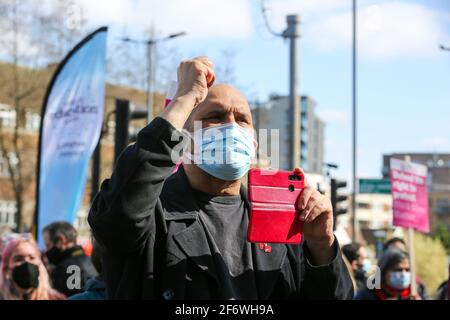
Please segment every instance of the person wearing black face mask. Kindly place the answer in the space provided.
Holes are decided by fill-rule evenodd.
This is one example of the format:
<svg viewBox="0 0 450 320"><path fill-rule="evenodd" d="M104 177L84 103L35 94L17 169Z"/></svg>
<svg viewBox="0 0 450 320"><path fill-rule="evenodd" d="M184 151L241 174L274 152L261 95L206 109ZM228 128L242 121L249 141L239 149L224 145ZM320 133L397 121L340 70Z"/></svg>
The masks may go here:
<svg viewBox="0 0 450 320"><path fill-rule="evenodd" d="M103 280L102 273L102 254L101 249L96 240L92 236L92 249L91 258L92 262L99 274L97 277L91 278L87 281L84 292L79 294L74 295L69 298L69 300L107 300L106 285Z"/></svg>
<svg viewBox="0 0 450 320"><path fill-rule="evenodd" d="M344 255L348 260L351 267L356 284L356 292L360 291L366 288L367 278L366 276L369 271L371 267L370 259L369 261L368 257L367 252L365 248L362 244L354 242L346 245L342 247L342 251Z"/></svg>
<svg viewBox="0 0 450 320"><path fill-rule="evenodd" d="M54 288L63 293L68 297L82 292L88 278L94 277L98 274L93 265L89 257L85 255L83 248L76 244L77 234L75 228L67 222L55 222L43 228L43 236L45 244L47 248L46 256L51 267L50 275ZM79 279L74 278L79 276Z"/></svg>
<svg viewBox="0 0 450 320"><path fill-rule="evenodd" d="M2 253L2 262L0 266L0 300L56 300L65 299L65 296L51 288L47 271L41 259L41 254L35 242L30 238L19 236L12 240L9 240Z"/></svg>
<svg viewBox="0 0 450 320"><path fill-rule="evenodd" d="M39 269L37 265L27 262L25 262L20 265L16 266L12 271L12 278L15 284L20 288L27 291L23 294L24 300L28 300L30 295L35 288L36 290L39 286Z"/></svg>

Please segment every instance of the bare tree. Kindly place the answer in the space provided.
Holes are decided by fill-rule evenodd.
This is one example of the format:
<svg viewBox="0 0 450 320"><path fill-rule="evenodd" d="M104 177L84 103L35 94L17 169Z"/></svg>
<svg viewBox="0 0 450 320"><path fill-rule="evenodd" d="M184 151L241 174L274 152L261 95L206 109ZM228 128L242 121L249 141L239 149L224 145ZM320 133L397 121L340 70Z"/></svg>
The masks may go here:
<svg viewBox="0 0 450 320"><path fill-rule="evenodd" d="M111 49L108 54L108 81L115 84L131 87L142 90L147 90L148 86L148 53L145 41L154 38L164 37L152 27L147 30L141 38L133 39L139 42L126 42L120 39L130 37L126 29L122 30L121 38L113 39ZM163 106L163 99L160 97L165 95L172 78L176 78L177 67L181 60L181 54L173 42L158 42L156 47L154 60L155 76L153 87L154 89L154 114L159 114Z"/></svg>
<svg viewBox="0 0 450 320"><path fill-rule="evenodd" d="M13 127L6 127L0 118L0 151L7 164L9 175L8 179L12 189L17 208L17 229L21 230L23 223L24 205L26 201L34 199L33 185L32 181L35 179L36 153L37 142L26 133L26 121L28 112L37 112L42 102L42 98L50 78L50 70L43 67L52 62L59 61L71 42L79 40L72 36L82 31L68 29L64 24L65 10L61 3L68 5L69 1L54 1L50 11L43 10L38 2L27 0L2 0L0 7L0 33L4 36L0 37L0 59L6 62L2 66L0 77L1 91L3 102L11 107L11 111L15 116L15 122ZM57 42L58 48L51 45Z"/></svg>
<svg viewBox="0 0 450 320"><path fill-rule="evenodd" d="M158 37L158 33L149 31L145 32L143 38L134 39L142 42L141 43L127 42L120 40L129 37L126 27L122 32L121 38L114 39L108 57L108 78L112 83L125 85L145 90L147 88L148 74L148 55L147 48L144 42L152 37ZM175 45L164 42L158 42L156 49L156 55L154 58L155 70L155 89L160 92L166 90L169 80L172 76L172 73L176 73L177 67L181 59L181 54Z"/></svg>
<svg viewBox="0 0 450 320"><path fill-rule="evenodd" d="M237 49L230 47L221 50L221 56L216 68L217 79L222 83L225 83L233 85L237 85L235 72L236 68L235 60L237 53Z"/></svg>
<svg viewBox="0 0 450 320"><path fill-rule="evenodd" d="M115 84L128 86L145 90L147 79L147 62L146 49L143 45L134 43L126 42L119 38L112 41L111 49L108 54L107 64L108 68L108 77L109 81ZM125 28L122 32L123 38L128 38L128 33Z"/></svg>

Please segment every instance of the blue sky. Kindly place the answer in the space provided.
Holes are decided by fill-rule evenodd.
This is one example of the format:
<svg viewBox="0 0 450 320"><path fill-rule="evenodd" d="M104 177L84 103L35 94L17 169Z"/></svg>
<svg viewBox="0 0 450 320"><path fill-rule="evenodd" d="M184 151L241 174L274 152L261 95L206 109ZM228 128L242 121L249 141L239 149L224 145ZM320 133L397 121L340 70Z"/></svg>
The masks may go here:
<svg viewBox="0 0 450 320"><path fill-rule="evenodd" d="M444 0L415 1L401 0L359 0L358 69L358 176L377 177L381 175L382 154L394 152L450 152L450 52L438 50L439 43L450 45L450 1ZM209 55L218 66L223 60L223 51L230 47L234 53L233 64L237 84L250 99L265 100L270 93L288 94L288 43L269 34L263 26L259 0L206 0L132 1L122 0L98 1L78 0L85 6L88 19L94 25L105 23L111 25L111 37L118 37L125 28L135 37L142 37L151 24L162 35L183 30L188 32L188 36L172 41L183 59L196 55ZM285 27L285 14L297 13L302 15L302 37L300 41L300 92L314 97L318 104L317 112L326 122L326 161L340 164L337 175L343 178L350 178L351 167L351 0L268 0L269 18L272 28L281 32Z"/></svg>

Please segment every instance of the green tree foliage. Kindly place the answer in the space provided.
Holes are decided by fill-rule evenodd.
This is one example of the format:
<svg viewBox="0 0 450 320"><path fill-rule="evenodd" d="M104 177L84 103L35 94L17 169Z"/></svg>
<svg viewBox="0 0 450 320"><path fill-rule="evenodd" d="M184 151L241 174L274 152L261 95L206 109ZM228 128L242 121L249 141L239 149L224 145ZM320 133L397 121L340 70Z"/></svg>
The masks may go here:
<svg viewBox="0 0 450 320"><path fill-rule="evenodd" d="M439 239L442 243L446 249L448 254L450 254L450 230L445 224L441 223L437 225L436 226L433 231L432 236L435 239Z"/></svg>
<svg viewBox="0 0 450 320"><path fill-rule="evenodd" d="M429 295L433 294L441 283L448 278L448 262L449 264L447 253L441 241L432 237L418 233L416 233L414 242L416 261L417 274L426 286Z"/></svg>

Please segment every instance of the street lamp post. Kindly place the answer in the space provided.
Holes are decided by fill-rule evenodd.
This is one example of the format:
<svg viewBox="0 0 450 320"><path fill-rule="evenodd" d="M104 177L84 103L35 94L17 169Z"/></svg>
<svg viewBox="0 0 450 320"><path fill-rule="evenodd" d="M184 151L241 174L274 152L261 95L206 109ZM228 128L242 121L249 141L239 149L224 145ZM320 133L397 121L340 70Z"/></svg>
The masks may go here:
<svg viewBox="0 0 450 320"><path fill-rule="evenodd" d="M186 32L181 32L175 33L162 38L155 39L152 37L148 40L137 40L126 37L127 38L122 38L123 41L132 43L141 44L145 44L147 47L147 70L148 74L147 87L147 124L151 121L153 117L154 94L155 62L155 58L156 46L158 43L186 35Z"/></svg>
<svg viewBox="0 0 450 320"><path fill-rule="evenodd" d="M286 16L287 28L281 33L274 32L270 26L266 14L267 9L264 4L263 0L261 2L262 15L267 28L270 33L275 36L290 40L289 89L289 105L291 113L291 143L290 147L291 155L290 164L291 168L299 167L302 165L301 160L301 97L299 87L299 82L298 69L299 65L298 52L298 44L300 36L300 28L301 20L300 15L294 14Z"/></svg>
<svg viewBox="0 0 450 320"><path fill-rule="evenodd" d="M357 170L357 103L357 34L357 7L356 0L353 0L352 12L353 34L352 67L352 110L353 108L352 117L352 176L352 203L351 207L352 225L352 241L355 242L356 240L357 227L356 206L356 190L357 176L356 178Z"/></svg>
<svg viewBox="0 0 450 320"><path fill-rule="evenodd" d="M154 87L153 89L154 84L155 76L154 78L155 73L154 60L156 50L156 41L150 40L147 45L148 66L147 64L148 71L147 92L147 124L151 121L153 117L154 94Z"/></svg>
<svg viewBox="0 0 450 320"><path fill-rule="evenodd" d="M292 119L291 130L291 168L301 167L300 141L301 129L300 119L301 115L301 110L298 84L299 80L298 73L298 39L300 36L300 15L287 15L287 29L283 32L282 36L290 40L290 74L289 78L290 82L289 97L289 102L291 110Z"/></svg>

